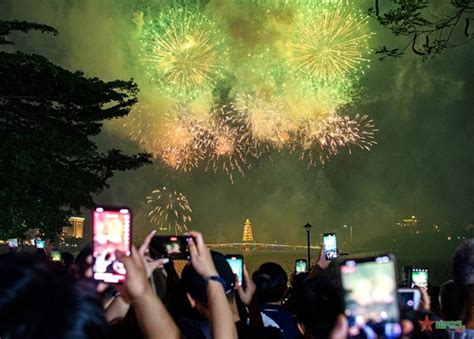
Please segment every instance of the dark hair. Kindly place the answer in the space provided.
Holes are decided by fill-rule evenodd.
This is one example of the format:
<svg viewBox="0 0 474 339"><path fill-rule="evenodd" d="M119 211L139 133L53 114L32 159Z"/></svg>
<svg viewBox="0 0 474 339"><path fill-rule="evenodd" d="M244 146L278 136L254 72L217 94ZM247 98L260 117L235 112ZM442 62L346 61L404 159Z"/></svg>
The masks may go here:
<svg viewBox="0 0 474 339"><path fill-rule="evenodd" d="M257 296L259 303L277 302L283 300L287 287L288 278L285 271L278 263L269 262L261 265L258 270L253 273L252 278L256 286L257 292Z"/></svg>
<svg viewBox="0 0 474 339"><path fill-rule="evenodd" d="M192 265L189 264L185 266L182 272L181 278L184 288L191 296L202 304L207 304L207 294L206 281L202 278L200 274L196 272ZM211 252L212 259L218 274L227 284L225 292L229 301L232 301L235 282L235 278L232 270L226 260L224 255L218 252L212 251Z"/></svg>
<svg viewBox="0 0 474 339"><path fill-rule="evenodd" d="M456 250L453 257L452 264L453 275L454 281L458 287L467 286L465 285L474 284L474 239L468 239L460 244Z"/></svg>
<svg viewBox="0 0 474 339"><path fill-rule="evenodd" d="M107 327L99 296L91 285L85 282L76 282L65 278L50 270L48 265L37 261L34 256L24 255L16 255L0 261L0 322L0 337L5 339L28 338L85 338L102 338L107 335Z"/></svg>
<svg viewBox="0 0 474 339"><path fill-rule="evenodd" d="M337 317L343 310L340 294L340 284L334 267L330 267L322 271L316 276L303 282L303 284L295 290L295 307L298 320L305 326L305 331L311 334L311 336L318 338L328 338L335 324Z"/></svg>
<svg viewBox="0 0 474 339"><path fill-rule="evenodd" d="M439 294L439 303L442 315L445 320L450 320L455 321L461 319L462 312L464 303L462 291L457 287L453 280L446 281L441 287Z"/></svg>

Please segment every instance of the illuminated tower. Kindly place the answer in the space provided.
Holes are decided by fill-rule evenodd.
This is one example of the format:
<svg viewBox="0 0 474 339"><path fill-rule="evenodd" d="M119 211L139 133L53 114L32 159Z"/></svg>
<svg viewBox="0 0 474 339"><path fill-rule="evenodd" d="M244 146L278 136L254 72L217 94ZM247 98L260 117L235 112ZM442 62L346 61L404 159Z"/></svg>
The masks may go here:
<svg viewBox="0 0 474 339"><path fill-rule="evenodd" d="M244 224L243 235L243 239L241 240L245 243L246 242L254 242L253 236L252 225L250 220L248 219L247 218Z"/></svg>
<svg viewBox="0 0 474 339"><path fill-rule="evenodd" d="M84 221L85 219L81 217L70 217L69 219L70 225L63 227L63 232L64 236L68 237L77 238L83 238L84 234Z"/></svg>

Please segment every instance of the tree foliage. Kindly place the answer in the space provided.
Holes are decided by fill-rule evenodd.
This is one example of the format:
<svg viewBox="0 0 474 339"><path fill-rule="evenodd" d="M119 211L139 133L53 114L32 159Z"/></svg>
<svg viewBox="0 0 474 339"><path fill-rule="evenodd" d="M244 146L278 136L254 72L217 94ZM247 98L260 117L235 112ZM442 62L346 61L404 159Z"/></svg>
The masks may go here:
<svg viewBox="0 0 474 339"><path fill-rule="evenodd" d="M382 14L379 0L375 0L375 6L369 9L369 15L376 19L381 26L388 28L394 35L407 38L407 42L403 47L395 48L390 48L386 46L378 47L374 52L379 55L380 60L390 57L402 57L408 49L425 60L439 54L448 48L454 48L469 42L474 38L470 32L470 25L471 17L474 13L474 0L450 0L450 10L446 13L426 13L429 9L428 0L391 0L396 6L391 5L389 9Z"/></svg>
<svg viewBox="0 0 474 339"><path fill-rule="evenodd" d="M131 108L137 101L138 86L132 81L117 80L105 82L97 78L86 78L82 72L71 72L52 63L42 56L28 54L18 51L10 53L0 51L0 132L2 136L0 174L0 237L21 237L28 228L39 228L44 236L55 237L67 223L67 218L82 207L93 207L93 196L107 187L107 181L115 171L124 171L137 168L151 162L148 154L125 155L115 148L101 153L92 138L101 132L104 120L122 117L128 114ZM57 34L56 30L48 26L16 21L10 22L0 21L0 44L11 44L6 37L10 32L36 30Z"/></svg>

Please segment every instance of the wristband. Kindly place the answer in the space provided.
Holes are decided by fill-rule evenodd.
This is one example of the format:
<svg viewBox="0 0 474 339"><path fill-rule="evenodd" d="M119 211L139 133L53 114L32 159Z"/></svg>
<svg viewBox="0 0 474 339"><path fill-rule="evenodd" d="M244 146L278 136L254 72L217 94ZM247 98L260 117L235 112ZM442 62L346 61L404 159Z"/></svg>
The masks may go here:
<svg viewBox="0 0 474 339"><path fill-rule="evenodd" d="M225 292L227 289L227 284L225 280L219 276L217 275L212 275L205 278L206 284L207 286L207 284L210 280L218 282L223 286Z"/></svg>

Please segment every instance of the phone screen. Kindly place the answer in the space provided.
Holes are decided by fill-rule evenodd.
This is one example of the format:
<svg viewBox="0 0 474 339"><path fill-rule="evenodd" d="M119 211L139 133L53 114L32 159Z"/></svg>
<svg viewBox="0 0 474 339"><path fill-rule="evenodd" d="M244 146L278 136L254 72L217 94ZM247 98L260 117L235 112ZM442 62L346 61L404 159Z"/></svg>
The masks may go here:
<svg viewBox="0 0 474 339"><path fill-rule="evenodd" d="M149 247L150 255L153 259L164 258L179 259L183 259L190 260L191 257L188 246L188 239L191 237L185 236L155 236L151 239Z"/></svg>
<svg viewBox="0 0 474 339"><path fill-rule="evenodd" d="M36 238L35 243L36 248L40 249L44 249L45 247L45 240L41 240L37 239Z"/></svg>
<svg viewBox="0 0 474 339"><path fill-rule="evenodd" d="M428 286L428 270L423 268L412 268L411 275L411 287L417 286L425 288L429 287Z"/></svg>
<svg viewBox="0 0 474 339"><path fill-rule="evenodd" d="M297 259L295 262L295 270L296 274L303 273L303 272L307 272L307 260L305 259Z"/></svg>
<svg viewBox="0 0 474 339"><path fill-rule="evenodd" d="M375 337L398 338L402 334L397 296L397 290L396 271L394 258L388 254L383 256L359 259L349 259L342 262L340 268L341 283L343 291L343 296L345 308L345 313L348 319L350 336L364 335L366 337L371 338Z"/></svg>
<svg viewBox="0 0 474 339"><path fill-rule="evenodd" d="M238 279L239 286L242 286L243 282L243 257L239 255L226 255L226 259L233 273L237 275Z"/></svg>
<svg viewBox="0 0 474 339"><path fill-rule="evenodd" d="M404 288L402 289L398 289L399 303L400 308L403 310L416 310L418 307L421 298L420 291L416 289L412 289Z"/></svg>
<svg viewBox="0 0 474 339"><path fill-rule="evenodd" d="M338 257L337 248L336 234L334 233L325 233L324 235L323 233L324 253L327 260L332 260L337 258Z"/></svg>
<svg viewBox="0 0 474 339"><path fill-rule="evenodd" d="M51 260L54 261L60 261L62 260L61 253L59 250L51 250Z"/></svg>
<svg viewBox="0 0 474 339"><path fill-rule="evenodd" d="M11 248L18 248L18 239L16 238L11 238L13 239L8 239L8 247Z"/></svg>
<svg viewBox="0 0 474 339"><path fill-rule="evenodd" d="M125 280L126 271L124 266L116 257L116 251L120 251L126 255L130 255L131 245L131 214L130 210L126 208L116 209L106 209L98 206L93 213L93 235L94 279L104 281L110 283L119 283Z"/></svg>

